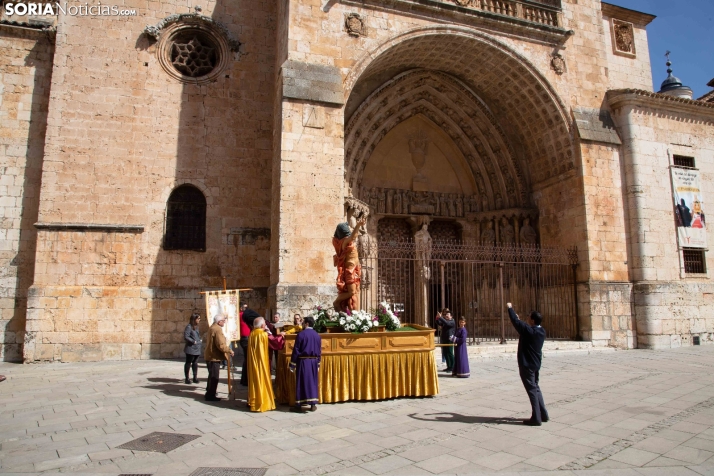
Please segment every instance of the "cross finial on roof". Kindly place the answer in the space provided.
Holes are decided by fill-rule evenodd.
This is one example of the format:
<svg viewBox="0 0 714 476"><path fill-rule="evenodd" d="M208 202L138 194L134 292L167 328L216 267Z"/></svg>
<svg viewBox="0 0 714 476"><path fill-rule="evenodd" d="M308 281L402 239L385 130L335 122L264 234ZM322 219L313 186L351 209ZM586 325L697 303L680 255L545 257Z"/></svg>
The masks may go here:
<svg viewBox="0 0 714 476"><path fill-rule="evenodd" d="M670 57L671 51L667 50L665 54L667 60L666 64L668 68L667 71L667 73L671 75L672 71L671 67L672 63L670 59Z"/></svg>

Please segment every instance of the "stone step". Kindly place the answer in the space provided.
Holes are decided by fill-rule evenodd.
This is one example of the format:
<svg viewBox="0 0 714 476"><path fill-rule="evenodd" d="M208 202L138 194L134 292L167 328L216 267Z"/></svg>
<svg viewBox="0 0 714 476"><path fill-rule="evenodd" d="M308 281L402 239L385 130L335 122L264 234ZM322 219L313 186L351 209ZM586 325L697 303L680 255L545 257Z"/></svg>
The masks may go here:
<svg viewBox="0 0 714 476"><path fill-rule="evenodd" d="M475 361L515 360L517 352L517 341L509 341L505 344L501 344L497 342L483 342L477 345L468 345L469 361ZM595 346L589 341L579 341L547 340L544 344L543 350L545 358L551 356L569 354L586 354L608 352L615 352L616 348ZM439 347L435 350L437 358L437 363L441 361L441 352Z"/></svg>

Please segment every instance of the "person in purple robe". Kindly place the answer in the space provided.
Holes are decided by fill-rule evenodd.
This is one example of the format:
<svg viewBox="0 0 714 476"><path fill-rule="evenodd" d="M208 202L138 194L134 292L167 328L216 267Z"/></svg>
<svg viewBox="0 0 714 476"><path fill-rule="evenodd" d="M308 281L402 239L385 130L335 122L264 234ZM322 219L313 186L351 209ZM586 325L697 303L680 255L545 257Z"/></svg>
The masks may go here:
<svg viewBox="0 0 714 476"><path fill-rule="evenodd" d="M321 337L313 328L315 319L311 316L306 316L303 320L303 331L298 334L292 352L290 366L290 370L296 374L296 404L292 411L303 412L302 405L310 405L310 411L315 411L319 398L318 380L321 357Z"/></svg>
<svg viewBox="0 0 714 476"><path fill-rule="evenodd" d="M458 322L458 328L455 333L450 339L456 346L455 351L455 359L452 374L453 376L461 378L468 378L470 375L470 371L468 359L467 338L466 321L464 317L461 317Z"/></svg>

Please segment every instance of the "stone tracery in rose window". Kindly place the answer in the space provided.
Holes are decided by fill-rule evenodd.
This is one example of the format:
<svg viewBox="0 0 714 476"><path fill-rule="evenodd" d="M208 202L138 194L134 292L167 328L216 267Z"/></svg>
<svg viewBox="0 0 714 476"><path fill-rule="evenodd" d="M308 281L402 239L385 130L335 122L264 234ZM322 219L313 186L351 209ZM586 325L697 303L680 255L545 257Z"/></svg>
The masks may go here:
<svg viewBox="0 0 714 476"><path fill-rule="evenodd" d="M178 39L172 44L171 61L174 67L180 72L185 75L193 78L203 76L211 72L216 66L217 61L216 54L216 48L209 45L206 39L202 41L199 37L194 35L190 38Z"/></svg>
<svg viewBox="0 0 714 476"><path fill-rule="evenodd" d="M217 81L223 72L227 70L231 61L239 58L241 44L223 24L200 14L200 8L196 8L196 13L170 15L155 25L148 25L143 32L150 38L157 41L157 58L160 65L169 76L179 81L195 84L200 84Z"/></svg>

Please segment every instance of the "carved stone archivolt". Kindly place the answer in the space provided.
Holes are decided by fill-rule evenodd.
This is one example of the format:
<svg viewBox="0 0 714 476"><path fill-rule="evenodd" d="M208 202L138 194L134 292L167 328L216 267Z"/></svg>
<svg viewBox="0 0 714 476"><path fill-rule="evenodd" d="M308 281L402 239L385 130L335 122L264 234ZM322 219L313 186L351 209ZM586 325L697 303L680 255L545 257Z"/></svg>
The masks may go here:
<svg viewBox="0 0 714 476"><path fill-rule="evenodd" d="M419 114L427 118L443 130L461 152L471 170L481 203L480 209L492 210L497 208L527 206L529 202L528 188L517 156L492 112L475 93L458 80L449 75L433 71L416 70L399 75L374 92L353 115L346 128L346 178L351 189L355 192L360 189L364 169L374 149L390 130L409 118ZM412 154L425 144L410 143ZM384 199L386 207L387 199L385 194Z"/></svg>
<svg viewBox="0 0 714 476"><path fill-rule="evenodd" d="M487 35L451 25L447 27L432 27L420 29L401 35L397 43L386 43L365 55L345 80L345 87L351 91L345 110L347 125L353 131L353 136L346 136L345 149L352 149L352 155L346 155L346 164L349 184L355 189L358 179L360 165L354 163L362 158L356 151L361 147L369 148L384 132L381 124L375 130L370 129L382 113L406 119L408 111L399 111L400 101L409 101L410 90L399 87L404 82L397 73L407 74L420 69L436 71L459 80L490 111L498 111L498 119L492 123L507 131L509 142L505 145L523 175L517 179L526 184L536 184L572 171L575 166L574 157L576 152L570 116L558 94L532 63ZM449 115L433 112L438 124L454 122ZM365 104L378 97L385 102L382 110ZM392 78L375 91L374 85L387 74ZM419 104L428 110L431 106L424 97ZM391 88L401 91L385 94L381 91ZM453 129L457 131L461 123L455 122ZM511 200L501 191L504 200ZM511 148L518 150L518 154L513 154ZM440 86L445 92L451 88Z"/></svg>
<svg viewBox="0 0 714 476"><path fill-rule="evenodd" d="M143 32L148 36L158 41L157 52L159 62L165 71L173 78L183 82L189 82L197 84L213 81L227 68L231 58L231 53L239 51L240 43L223 25L208 17L201 15L197 13L172 15L162 20L156 25L146 27Z"/></svg>

